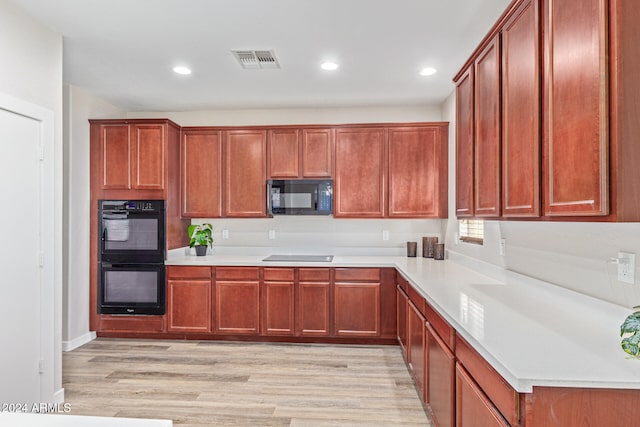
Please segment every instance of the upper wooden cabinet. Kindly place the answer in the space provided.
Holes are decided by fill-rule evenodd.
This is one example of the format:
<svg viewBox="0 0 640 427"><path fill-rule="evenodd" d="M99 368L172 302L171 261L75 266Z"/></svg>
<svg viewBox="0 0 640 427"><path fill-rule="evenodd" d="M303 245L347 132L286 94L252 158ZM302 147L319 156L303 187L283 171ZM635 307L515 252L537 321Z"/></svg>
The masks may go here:
<svg viewBox="0 0 640 427"><path fill-rule="evenodd" d="M504 217L534 217L540 215L540 118L540 67L539 16L538 1L530 0L524 2L505 24L501 32L502 64L502 213Z"/></svg>
<svg viewBox="0 0 640 427"><path fill-rule="evenodd" d="M458 142L457 175L458 181L457 216L495 216L493 207L494 179L488 175L493 168L493 146L481 145L492 139L478 136L491 134L491 126L479 129L475 123L475 167L482 166L485 171L475 171L475 207L462 203L468 195L468 120L485 115L468 109L467 84L473 82L476 98L480 90L487 92L484 100L474 100L476 108L492 96L501 99L503 112L499 127L503 140L501 190L503 217L537 218L583 221L640 221L640 167L640 144L636 143L640 123L637 119L640 90L636 28L640 13L640 3L624 0L519 0L512 3L456 77L458 106ZM494 60L485 61L485 79L480 78L477 65L475 80L468 80L468 67L488 59L487 54L495 48L494 43L502 53L501 87L490 89L490 82L499 80L489 76Z"/></svg>
<svg viewBox="0 0 640 427"><path fill-rule="evenodd" d="M474 100L473 93L474 89L473 76L473 66L468 66L456 82L456 213L457 217L472 217L474 213L473 207L474 169Z"/></svg>
<svg viewBox="0 0 640 427"><path fill-rule="evenodd" d="M447 159L448 127L444 125L434 125L430 127L389 128L388 158L389 170L388 178L389 184L388 217L447 217Z"/></svg>
<svg viewBox="0 0 640 427"><path fill-rule="evenodd" d="M231 130L223 132L224 143L223 152L224 166L223 217L266 217L266 148L267 130Z"/></svg>
<svg viewBox="0 0 640 427"><path fill-rule="evenodd" d="M92 120L92 138L96 143L95 161L92 165L99 176L97 183L100 190L154 190L165 191L167 187L168 175L168 152L170 148L169 140L178 135L178 126L168 121L156 121Z"/></svg>
<svg viewBox="0 0 640 427"><path fill-rule="evenodd" d="M188 129L182 131L181 146L181 212L183 217L196 218L213 218L222 216L221 206L222 176L222 139L220 131L212 130L204 130Z"/></svg>
<svg viewBox="0 0 640 427"><path fill-rule="evenodd" d="M273 129L269 131L268 154L268 176L272 179L323 178L332 178L332 159L334 135L334 130L330 128L314 128L306 129L284 128L282 129Z"/></svg>
<svg viewBox="0 0 640 427"><path fill-rule="evenodd" d="M336 130L336 160L334 204L334 214L335 218L346 217L382 218L385 214L386 194L385 184L386 178L386 152L385 148L386 138L386 130L382 128L341 128Z"/></svg>
<svg viewBox="0 0 640 427"><path fill-rule="evenodd" d="M545 216L604 215L609 214L609 154L608 65L606 61L608 52L607 13L608 0L592 0L568 1L546 0L544 11L545 72L544 169L543 179Z"/></svg>
<svg viewBox="0 0 640 427"><path fill-rule="evenodd" d="M499 39L495 36L480 53L474 64L474 171L474 213L476 217L496 217L500 215L500 58Z"/></svg>

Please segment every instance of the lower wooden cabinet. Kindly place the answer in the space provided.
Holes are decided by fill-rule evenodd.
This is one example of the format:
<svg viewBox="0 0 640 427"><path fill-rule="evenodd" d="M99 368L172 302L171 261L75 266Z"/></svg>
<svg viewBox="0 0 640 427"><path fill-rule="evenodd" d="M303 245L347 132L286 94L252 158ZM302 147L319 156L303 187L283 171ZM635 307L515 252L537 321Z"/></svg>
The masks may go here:
<svg viewBox="0 0 640 427"><path fill-rule="evenodd" d="M297 326L296 331L299 336L310 336L327 337L331 335L331 321L330 310L331 306L330 279L330 268L299 268L298 295L296 308Z"/></svg>
<svg viewBox="0 0 640 427"><path fill-rule="evenodd" d="M509 427L509 424L502 417L499 412L462 366L458 363L456 366L456 427Z"/></svg>
<svg viewBox="0 0 640 427"><path fill-rule="evenodd" d="M378 337L380 333L380 283L335 283L334 290L334 332L336 336Z"/></svg>
<svg viewBox="0 0 640 427"><path fill-rule="evenodd" d="M408 347L407 323L408 296L398 284L396 298L397 310L397 339L405 360L408 360L407 345Z"/></svg>
<svg viewBox="0 0 640 427"><path fill-rule="evenodd" d="M455 423L455 356L431 326L427 323L427 330L428 336L426 342L427 348L426 352L427 366L426 373L428 371L426 387L428 391L428 402L433 417L436 421L437 427L454 427Z"/></svg>
<svg viewBox="0 0 640 427"><path fill-rule="evenodd" d="M172 266L167 268L167 310L166 315L168 332L212 332L212 320L211 267L184 267Z"/></svg>
<svg viewBox="0 0 640 427"><path fill-rule="evenodd" d="M408 348L407 353L409 366L417 388L421 398L426 402L428 397L427 380L426 362L427 354L426 352L428 335L426 329L426 320L418 308L411 302L409 302L407 311L408 321Z"/></svg>
<svg viewBox="0 0 640 427"><path fill-rule="evenodd" d="M248 267L222 267L216 269L215 293L216 311L216 332L220 334L241 335L258 335L260 331L260 285L258 268Z"/></svg>
<svg viewBox="0 0 640 427"><path fill-rule="evenodd" d="M290 336L295 334L294 313L295 302L294 293L294 268L264 268L264 282L262 286L262 335L271 335Z"/></svg>

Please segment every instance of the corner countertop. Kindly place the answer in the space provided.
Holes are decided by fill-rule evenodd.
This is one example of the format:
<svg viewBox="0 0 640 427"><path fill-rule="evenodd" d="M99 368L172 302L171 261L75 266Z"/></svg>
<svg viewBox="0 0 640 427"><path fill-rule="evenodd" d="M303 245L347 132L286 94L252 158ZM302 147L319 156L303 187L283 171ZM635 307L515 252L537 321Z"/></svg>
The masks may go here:
<svg viewBox="0 0 640 427"><path fill-rule="evenodd" d="M597 388L640 389L640 360L629 359L620 346L619 327L632 310L506 270L489 276L479 272L475 265L465 261L464 257L448 254L449 259L442 261L425 258L410 258L399 256L352 256L336 255L332 262L283 263L261 261L266 255L247 255L217 254L201 257L185 255L185 250L171 253L166 265L217 266L368 267L395 267L422 295L505 379L518 392L531 392L535 386Z"/></svg>

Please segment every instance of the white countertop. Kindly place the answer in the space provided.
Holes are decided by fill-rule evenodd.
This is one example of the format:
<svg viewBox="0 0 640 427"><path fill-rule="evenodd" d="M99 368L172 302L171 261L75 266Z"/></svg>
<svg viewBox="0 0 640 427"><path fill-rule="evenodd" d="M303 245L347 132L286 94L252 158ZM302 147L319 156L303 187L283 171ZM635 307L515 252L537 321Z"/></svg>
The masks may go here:
<svg viewBox="0 0 640 427"><path fill-rule="evenodd" d="M287 263L262 261L265 255L236 255L216 254L203 257L185 256L183 251L175 251L168 259L166 265L228 266L395 267L456 330L467 341L519 392L531 392L533 386L550 386L640 389L640 360L629 359L620 346L619 327L631 310L572 291L508 271L502 270L502 279L496 280L452 260L438 261L432 259L391 256L335 256L332 262Z"/></svg>

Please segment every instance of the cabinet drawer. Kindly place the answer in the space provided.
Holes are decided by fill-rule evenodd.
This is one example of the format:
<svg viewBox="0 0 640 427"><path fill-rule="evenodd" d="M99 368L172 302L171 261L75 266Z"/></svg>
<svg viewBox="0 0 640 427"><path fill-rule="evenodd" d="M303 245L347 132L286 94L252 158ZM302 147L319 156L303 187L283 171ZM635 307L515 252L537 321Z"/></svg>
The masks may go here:
<svg viewBox="0 0 640 427"><path fill-rule="evenodd" d="M294 281L294 268L264 268L263 272L263 276L265 281Z"/></svg>
<svg viewBox="0 0 640 427"><path fill-rule="evenodd" d="M341 281L380 281L380 269L376 268L335 268L335 278L336 282Z"/></svg>
<svg viewBox="0 0 640 427"><path fill-rule="evenodd" d="M167 266L167 279L211 279L211 267L203 267L181 266Z"/></svg>
<svg viewBox="0 0 640 427"><path fill-rule="evenodd" d="M493 369L466 341L459 337L456 339L456 349L455 354L458 360L500 412L511 425L518 425L519 419L519 402L518 393L502 378L500 374Z"/></svg>
<svg viewBox="0 0 640 427"><path fill-rule="evenodd" d="M410 286L408 281L402 276L398 273L397 276L397 283L400 288L406 293L408 293L408 290Z"/></svg>
<svg viewBox="0 0 640 427"><path fill-rule="evenodd" d="M330 268L299 268L299 282L330 282Z"/></svg>
<svg viewBox="0 0 640 427"><path fill-rule="evenodd" d="M240 280L259 281L259 267L219 267L215 269L216 280Z"/></svg>
<svg viewBox="0 0 640 427"><path fill-rule="evenodd" d="M407 295L408 293L409 298L411 301L416 307L422 316L426 317L425 308L425 301L423 297L411 286L410 287L409 285Z"/></svg>
<svg viewBox="0 0 640 427"><path fill-rule="evenodd" d="M163 332L164 328L164 316L102 316L100 323L100 330L104 332L113 331L142 332Z"/></svg>
<svg viewBox="0 0 640 427"><path fill-rule="evenodd" d="M437 313L433 307L426 302L425 303L425 316L427 320L431 325L441 339L443 340L450 350L453 350L455 346L455 331L451 325Z"/></svg>

